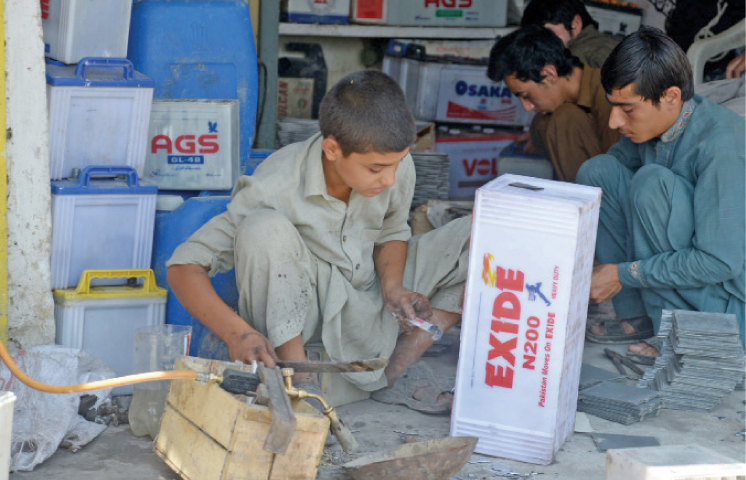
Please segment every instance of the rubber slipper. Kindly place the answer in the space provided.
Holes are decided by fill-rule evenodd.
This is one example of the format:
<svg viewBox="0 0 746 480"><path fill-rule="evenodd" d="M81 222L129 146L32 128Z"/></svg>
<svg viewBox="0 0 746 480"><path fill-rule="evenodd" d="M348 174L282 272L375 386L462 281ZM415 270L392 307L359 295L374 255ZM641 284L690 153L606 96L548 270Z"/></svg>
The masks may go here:
<svg viewBox="0 0 746 480"><path fill-rule="evenodd" d="M449 414L452 406L452 396L449 390L445 389L435 381L432 371L423 364L416 364L408 369L395 383L393 387L378 390L371 393L371 398L382 403L402 405L410 409L424 413L433 414Z"/></svg>
<svg viewBox="0 0 746 480"><path fill-rule="evenodd" d="M604 330L604 335L598 335L591 332L590 327L586 330L586 339L591 342L602 344L626 344L635 343L652 337L654 334L652 322L648 316L642 316L624 320L632 326L635 331L628 335L621 324L622 320L616 321L607 321L603 322Z"/></svg>
<svg viewBox="0 0 746 480"><path fill-rule="evenodd" d="M625 354L632 362L637 363L643 365L650 366L654 365L657 356L646 355L639 353L629 352L629 351ZM659 354L662 346L662 341L659 337L655 337L648 339L641 342L646 344L649 346L658 350Z"/></svg>

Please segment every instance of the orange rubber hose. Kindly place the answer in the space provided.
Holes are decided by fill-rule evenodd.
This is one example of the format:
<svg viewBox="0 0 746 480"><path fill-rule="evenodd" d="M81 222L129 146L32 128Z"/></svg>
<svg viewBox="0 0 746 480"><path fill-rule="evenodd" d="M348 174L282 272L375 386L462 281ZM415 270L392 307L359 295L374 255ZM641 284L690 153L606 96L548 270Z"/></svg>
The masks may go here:
<svg viewBox="0 0 746 480"><path fill-rule="evenodd" d="M12 374L23 383L31 388L48 393L61 394L85 392L114 387L144 382L152 381L178 379L197 379L197 372L189 370L184 370L162 371L137 374L80 384L74 385L52 385L39 382L32 379L25 374L20 369L13 361L10 355L2 342L0 342L0 357L10 370Z"/></svg>

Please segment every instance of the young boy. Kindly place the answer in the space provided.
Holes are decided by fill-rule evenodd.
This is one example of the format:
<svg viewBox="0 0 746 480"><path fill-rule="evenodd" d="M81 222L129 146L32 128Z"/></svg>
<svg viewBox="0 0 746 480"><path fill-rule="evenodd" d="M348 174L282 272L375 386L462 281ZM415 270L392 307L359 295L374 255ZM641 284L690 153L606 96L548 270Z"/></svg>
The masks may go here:
<svg viewBox="0 0 746 480"><path fill-rule="evenodd" d="M230 359L244 362L261 361L271 368L277 359L305 361L304 343L319 335L329 356L338 362L390 356L386 370L344 375L361 389L372 391L390 386L432 343L432 335L412 327L403 320L419 317L439 326L444 332L459 321L468 260L470 217L463 218L422 236L411 238L407 220L415 182L414 162L408 152L416 137L414 122L401 89L389 76L369 69L345 77L328 92L319 106L320 133L303 142L284 147L264 161L253 175L239 178L226 212L209 221L175 252L167 263L169 285L184 307L228 345ZM240 308L236 314L217 296L207 277L235 266ZM295 383L317 384L314 374L295 373ZM400 325L406 332L397 339Z"/></svg>
<svg viewBox="0 0 746 480"><path fill-rule="evenodd" d="M487 73L488 77L495 81L504 80L505 84L520 101L525 110L537 113L531 129L532 144L537 147L543 145L546 155L552 161L558 180L573 182L580 165L591 157L605 152L619 140L619 133L610 128L608 124L611 109L600 82L600 70L583 64L565 48L560 39L552 32L535 24L515 31L499 40L492 48Z"/></svg>
<svg viewBox="0 0 746 480"><path fill-rule="evenodd" d="M738 320L742 343L746 340L744 287L746 275L746 184L744 130L746 126L742 117L694 93L691 67L683 50L660 30L644 27L624 39L612 52L602 69L601 80L612 110L609 124L624 137L605 154L592 158L581 167L577 182L603 188L596 253L601 264L593 269L590 293L592 303L600 303L611 298L619 320L588 327L586 339L600 343L632 343L657 334L663 308L734 314ZM628 347L632 353L655 356L659 353L653 346L643 343Z"/></svg>

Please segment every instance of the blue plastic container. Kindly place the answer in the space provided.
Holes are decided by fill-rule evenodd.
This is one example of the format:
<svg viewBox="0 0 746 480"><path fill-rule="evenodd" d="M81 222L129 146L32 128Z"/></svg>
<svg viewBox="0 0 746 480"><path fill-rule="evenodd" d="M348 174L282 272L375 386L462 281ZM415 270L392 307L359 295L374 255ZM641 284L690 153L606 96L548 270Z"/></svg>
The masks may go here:
<svg viewBox="0 0 746 480"><path fill-rule="evenodd" d="M192 337L189 355L198 357L222 360L229 360L227 345L187 312L185 308L180 304L167 284L165 263L171 256L174 250L206 222L215 216L224 212L230 200L227 196L191 197L173 211L156 211L152 263L152 268L155 274L157 285L167 289L168 295L166 314L166 324L192 325ZM238 306L238 294L235 278L235 270L229 272L215 275L211 280L216 291L223 301L237 312Z"/></svg>
<svg viewBox="0 0 746 480"><path fill-rule="evenodd" d="M253 140L257 106L257 58L248 6L245 0L139 0L134 3L131 16L128 55L136 69L155 80L154 99L238 99L240 103L240 150L242 163L248 159Z"/></svg>

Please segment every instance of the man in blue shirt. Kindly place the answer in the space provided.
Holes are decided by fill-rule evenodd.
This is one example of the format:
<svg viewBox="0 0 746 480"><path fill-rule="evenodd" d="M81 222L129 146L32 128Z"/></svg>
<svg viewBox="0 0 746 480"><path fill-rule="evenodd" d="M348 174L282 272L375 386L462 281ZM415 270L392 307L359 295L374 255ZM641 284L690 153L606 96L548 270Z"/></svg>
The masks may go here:
<svg viewBox="0 0 746 480"><path fill-rule="evenodd" d="M578 183L601 187L603 191L596 251L601 264L594 268L591 283L591 303L601 303L611 298L620 321L591 326L586 333L588 340L601 343L633 343L651 336L658 330L662 308L736 314L743 343L744 339L744 301L746 236L744 134L746 126L742 117L694 93L691 67L683 51L658 29L644 27L623 40L612 52L602 68L601 80L612 108L609 125L620 131L622 139L605 154L597 156L584 163L577 176ZM658 354L655 348L643 343L629 347L631 352L654 356Z"/></svg>

